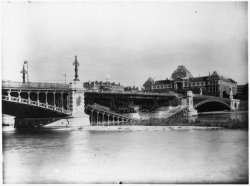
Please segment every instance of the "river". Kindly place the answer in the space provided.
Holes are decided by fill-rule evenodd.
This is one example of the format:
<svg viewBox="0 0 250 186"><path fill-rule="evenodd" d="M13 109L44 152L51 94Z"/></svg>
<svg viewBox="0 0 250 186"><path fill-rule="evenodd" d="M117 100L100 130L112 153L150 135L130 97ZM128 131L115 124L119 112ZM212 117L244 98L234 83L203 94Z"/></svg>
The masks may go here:
<svg viewBox="0 0 250 186"><path fill-rule="evenodd" d="M118 182L126 183L248 183L248 130L231 130L227 129L213 130L184 130L162 131L91 131L80 130L77 126L70 129L64 127L58 128L49 128L41 130L4 130L3 135L3 179L4 183L120 183ZM81 120L73 120L74 123L80 125ZM84 120L88 126L88 119ZM200 116L202 117L212 117L211 116Z"/></svg>

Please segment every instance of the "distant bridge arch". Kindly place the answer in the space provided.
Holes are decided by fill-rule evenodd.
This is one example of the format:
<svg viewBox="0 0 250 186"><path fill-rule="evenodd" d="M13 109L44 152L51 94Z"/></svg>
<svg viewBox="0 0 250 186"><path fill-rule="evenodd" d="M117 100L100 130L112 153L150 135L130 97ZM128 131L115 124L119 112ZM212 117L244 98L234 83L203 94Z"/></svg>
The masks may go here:
<svg viewBox="0 0 250 186"><path fill-rule="evenodd" d="M195 109L202 105L206 104L207 103L215 103L213 102L218 103L219 103L225 106L229 109L231 109L231 106L227 103L219 99L206 99L204 100L203 100L199 102L198 101L195 105L194 103L194 107Z"/></svg>

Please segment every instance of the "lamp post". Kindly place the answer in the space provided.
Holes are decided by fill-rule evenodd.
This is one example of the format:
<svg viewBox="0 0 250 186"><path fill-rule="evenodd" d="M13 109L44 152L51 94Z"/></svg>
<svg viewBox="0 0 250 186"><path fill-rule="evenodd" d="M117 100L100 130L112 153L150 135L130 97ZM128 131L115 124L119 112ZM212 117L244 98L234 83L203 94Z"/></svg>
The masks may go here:
<svg viewBox="0 0 250 186"><path fill-rule="evenodd" d="M25 83L25 75L27 72L25 69L25 65L23 65L23 68L20 73L22 73L23 83Z"/></svg>
<svg viewBox="0 0 250 186"><path fill-rule="evenodd" d="M28 61L25 60L24 63L25 64L27 65L27 81L29 84L29 79L28 66Z"/></svg>

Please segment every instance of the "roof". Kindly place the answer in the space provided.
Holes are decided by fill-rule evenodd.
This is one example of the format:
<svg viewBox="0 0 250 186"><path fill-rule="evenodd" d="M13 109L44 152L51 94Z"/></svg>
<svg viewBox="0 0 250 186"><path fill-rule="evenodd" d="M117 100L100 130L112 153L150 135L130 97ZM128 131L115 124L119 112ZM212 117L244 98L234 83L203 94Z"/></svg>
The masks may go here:
<svg viewBox="0 0 250 186"><path fill-rule="evenodd" d="M238 83L237 82L230 78L228 78L229 81L234 83Z"/></svg>
<svg viewBox="0 0 250 186"><path fill-rule="evenodd" d="M188 78L193 77L192 75L186 67L182 65L178 66L177 68L172 74L171 78L174 80L178 78Z"/></svg>
<svg viewBox="0 0 250 186"><path fill-rule="evenodd" d="M143 86L147 85L151 85L155 83L154 82L153 78L149 77L145 83L144 82Z"/></svg>

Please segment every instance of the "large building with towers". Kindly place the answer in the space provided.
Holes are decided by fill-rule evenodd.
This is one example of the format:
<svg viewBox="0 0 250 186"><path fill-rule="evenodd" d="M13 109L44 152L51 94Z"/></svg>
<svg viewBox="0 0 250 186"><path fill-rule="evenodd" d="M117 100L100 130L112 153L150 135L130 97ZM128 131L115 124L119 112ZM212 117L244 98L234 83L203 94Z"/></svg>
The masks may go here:
<svg viewBox="0 0 250 186"><path fill-rule="evenodd" d="M205 76L193 77L191 73L189 72L185 66L181 65L182 66L178 66L176 70L172 73L171 78L172 79L159 80L155 81L150 76L148 79L143 85L144 89L144 91L151 92L169 92L173 91L179 93L185 93L189 90L191 90L195 93L220 97L229 97L229 96L231 89L234 96L237 94L237 82L229 78L225 78L224 76L220 75L215 71L207 76Z"/></svg>

